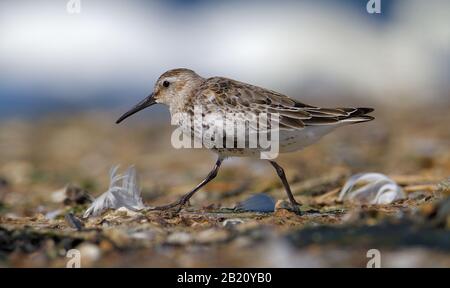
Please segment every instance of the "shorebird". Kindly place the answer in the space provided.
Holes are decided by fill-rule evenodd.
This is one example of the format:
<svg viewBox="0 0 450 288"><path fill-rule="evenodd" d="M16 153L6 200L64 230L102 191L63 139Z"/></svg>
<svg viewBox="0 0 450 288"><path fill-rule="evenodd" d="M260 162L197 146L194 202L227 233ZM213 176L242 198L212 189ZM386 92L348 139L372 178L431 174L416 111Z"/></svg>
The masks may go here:
<svg viewBox="0 0 450 288"><path fill-rule="evenodd" d="M365 122L373 120L373 116L366 115L374 110L370 108L322 108L306 104L277 92L223 77L203 78L193 71L188 69L180 68L167 71L161 75L157 81L151 94L130 110L122 115L116 122L117 124L132 115L155 104L163 104L168 106L172 119L177 115L184 113L194 114L195 107L201 107L203 117L213 113L237 115L247 115L251 113L264 113L277 114L279 133L279 152L283 153L296 151L312 144L336 128L350 124ZM259 149L230 147L225 148L212 147L212 149L218 156L216 163L206 178L189 192L173 203L155 208L162 210L178 207L178 212L199 189L215 178L224 159L235 156L240 157L250 157L258 155ZM283 185L294 211L298 212L300 204L296 201L292 193L283 168L271 158L270 163L274 168ZM204 128L219 123L213 120L203 121L200 127L189 127L186 132L190 133L192 129ZM183 126L182 120L178 120L177 124Z"/></svg>

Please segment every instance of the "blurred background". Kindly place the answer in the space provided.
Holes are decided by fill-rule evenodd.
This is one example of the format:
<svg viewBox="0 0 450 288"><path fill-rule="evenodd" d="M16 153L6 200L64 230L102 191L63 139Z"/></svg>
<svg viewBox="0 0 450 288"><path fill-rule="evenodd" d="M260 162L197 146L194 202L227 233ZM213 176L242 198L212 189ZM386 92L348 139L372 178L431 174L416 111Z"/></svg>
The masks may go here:
<svg viewBox="0 0 450 288"><path fill-rule="evenodd" d="M96 196L108 188L108 170L114 165L136 165L142 183L144 200L150 205L168 203L188 191L208 173L215 160L214 154L201 150L175 150L170 144L171 128L167 108L157 105L118 125L113 124L116 119L151 91L158 76L168 69L183 67L192 69L204 77L223 76L278 91L312 105L325 106L367 106L375 108L375 121L342 128L307 150L281 156L280 161L294 186L294 193L303 200L304 184L311 179L341 179L333 185L340 185L353 173L374 171L393 176L412 177L422 184L434 184L450 175L450 44L450 1L381 0L381 14L371 14L366 11L367 0L243 1L170 0L158 1L81 0L79 10L64 0L1 0L0 5L0 216L12 219L25 216L35 218L61 209L67 185L73 185ZM265 191L277 199L285 198L279 182L270 165L262 161L230 158L216 180L195 196L191 203L196 207L219 205L231 207L250 194ZM48 262L22 262L23 253L11 257L10 266L48 265ZM175 261L169 254L167 266L195 266ZM228 266L236 262L207 262L216 260L206 259L204 263ZM288 224L294 227L303 225L303 220ZM331 265L324 260L320 266Z"/></svg>
<svg viewBox="0 0 450 288"><path fill-rule="evenodd" d="M361 104L370 100L391 105L402 105L420 102L433 102L449 98L450 40L450 3L446 1L426 1L414 0L382 1L381 14L368 14L365 0L273 1L206 1L202 0L136 1L107 1L97 0L81 1L80 13L69 13L66 9L67 1L7 1L0 2L0 117L35 116L61 109L78 110L126 107L148 93L159 75L170 68L189 67L204 76L224 76L266 87L303 99L325 98L329 102L340 96L355 97Z"/></svg>

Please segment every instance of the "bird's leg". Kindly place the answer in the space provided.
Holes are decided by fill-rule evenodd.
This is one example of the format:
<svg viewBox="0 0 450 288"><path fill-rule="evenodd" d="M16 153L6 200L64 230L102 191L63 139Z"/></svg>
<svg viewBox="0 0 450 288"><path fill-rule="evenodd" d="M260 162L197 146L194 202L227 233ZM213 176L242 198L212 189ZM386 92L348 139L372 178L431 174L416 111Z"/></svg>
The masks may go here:
<svg viewBox="0 0 450 288"><path fill-rule="evenodd" d="M291 191L290 186L286 178L285 173L283 168L274 161L269 161L275 169L278 175L281 180L285 190L288 196L292 206L293 210L298 213L300 212L298 206L296 205L300 205L295 199Z"/></svg>
<svg viewBox="0 0 450 288"><path fill-rule="evenodd" d="M216 177L223 160L220 156L215 164L214 168L212 169L205 179L201 182L194 188L188 193L184 195L177 201L173 203L167 205L155 207L151 210L164 210L176 207L178 206L178 211L180 210L198 190L204 186Z"/></svg>

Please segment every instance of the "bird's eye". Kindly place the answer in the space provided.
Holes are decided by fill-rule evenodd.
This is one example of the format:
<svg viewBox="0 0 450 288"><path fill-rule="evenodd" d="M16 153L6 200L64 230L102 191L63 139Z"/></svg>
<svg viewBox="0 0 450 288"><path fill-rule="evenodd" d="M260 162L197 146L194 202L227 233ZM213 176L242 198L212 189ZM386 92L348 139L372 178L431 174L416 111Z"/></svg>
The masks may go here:
<svg viewBox="0 0 450 288"><path fill-rule="evenodd" d="M163 84L163 86L167 88L168 86L169 88L170 82L168 81L164 81Z"/></svg>

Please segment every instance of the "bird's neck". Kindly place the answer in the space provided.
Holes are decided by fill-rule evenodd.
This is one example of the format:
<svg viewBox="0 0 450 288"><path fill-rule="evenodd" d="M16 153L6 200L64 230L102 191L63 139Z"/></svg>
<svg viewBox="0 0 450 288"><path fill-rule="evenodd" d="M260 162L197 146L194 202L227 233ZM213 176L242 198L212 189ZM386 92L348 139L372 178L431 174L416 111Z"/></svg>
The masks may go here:
<svg viewBox="0 0 450 288"><path fill-rule="evenodd" d="M193 104L198 91L205 79L201 77L190 81L184 85L177 96L175 101L175 97L171 102L169 106L169 109L172 116L178 113L183 113L190 109Z"/></svg>

